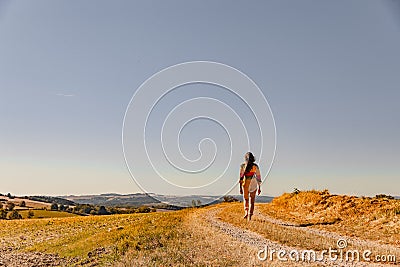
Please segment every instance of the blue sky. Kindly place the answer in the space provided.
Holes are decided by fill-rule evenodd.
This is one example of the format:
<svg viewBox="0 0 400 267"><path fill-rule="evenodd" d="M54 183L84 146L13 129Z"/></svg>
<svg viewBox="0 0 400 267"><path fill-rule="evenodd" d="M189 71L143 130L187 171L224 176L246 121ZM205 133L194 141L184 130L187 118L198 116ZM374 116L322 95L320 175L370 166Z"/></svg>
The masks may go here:
<svg viewBox="0 0 400 267"><path fill-rule="evenodd" d="M0 172L2 193L60 195L114 192L127 193L139 191L126 168L121 146L121 130L124 113L135 90L153 74L171 65L194 60L207 60L224 63L242 71L254 80L267 98L275 116L278 142L275 161L270 174L263 186L263 194L277 195L294 189L328 189L333 192L366 195L382 193L399 195L400 127L399 121L400 79L400 9L390 1L264 1L233 3L226 1L141 1L0 1ZM188 152L193 144L187 140Z"/></svg>

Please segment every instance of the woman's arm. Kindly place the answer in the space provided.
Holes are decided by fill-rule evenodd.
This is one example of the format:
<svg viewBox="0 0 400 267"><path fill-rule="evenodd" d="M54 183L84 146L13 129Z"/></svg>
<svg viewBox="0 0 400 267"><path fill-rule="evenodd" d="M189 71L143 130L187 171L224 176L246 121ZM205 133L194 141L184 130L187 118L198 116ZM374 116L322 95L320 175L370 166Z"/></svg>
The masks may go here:
<svg viewBox="0 0 400 267"><path fill-rule="evenodd" d="M240 194L243 194L242 183L243 185L244 173L244 168L242 164L240 168L239 183L239 188Z"/></svg>
<svg viewBox="0 0 400 267"><path fill-rule="evenodd" d="M261 176L260 171L258 166L257 165L256 176L256 177L258 185L258 195L260 195L261 191Z"/></svg>
<svg viewBox="0 0 400 267"><path fill-rule="evenodd" d="M244 172L245 170L243 165L241 165L240 168L240 172L239 183L241 183L243 181L244 177Z"/></svg>
<svg viewBox="0 0 400 267"><path fill-rule="evenodd" d="M261 184L261 176L260 171L258 166L257 165L256 173L256 177L259 187Z"/></svg>

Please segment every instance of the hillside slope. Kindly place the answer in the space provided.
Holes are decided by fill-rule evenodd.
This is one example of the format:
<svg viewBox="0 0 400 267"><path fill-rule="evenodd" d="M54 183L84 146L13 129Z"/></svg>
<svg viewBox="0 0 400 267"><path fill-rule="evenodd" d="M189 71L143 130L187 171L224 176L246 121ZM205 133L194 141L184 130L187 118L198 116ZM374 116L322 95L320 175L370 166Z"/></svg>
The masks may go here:
<svg viewBox="0 0 400 267"><path fill-rule="evenodd" d="M243 203L224 203L201 208L193 208L176 211L156 213L60 218L0 221L0 265L11 266L242 266L310 266L340 266L349 267L354 265L348 262L337 263L326 259L320 262L277 261L276 256L272 261L262 262L257 257L257 252L266 245L275 250L283 249L304 251L309 250L321 251L330 247L337 247L337 239L346 239L351 249L371 249L375 255L398 255L395 263L400 264L399 225L399 201L385 198L361 198L331 195L327 192L310 191L282 195L269 204L257 204L253 220L249 222L243 219ZM382 264L370 261L356 266L382 266Z"/></svg>
<svg viewBox="0 0 400 267"><path fill-rule="evenodd" d="M384 197L359 197L343 195L332 195L327 190L323 191L317 191L313 190L296 193L286 193L281 196L274 199L270 205L260 207L260 211L272 217L286 221L298 224L340 233L346 235L380 242L383 244L391 244L400 246L400 200L392 199Z"/></svg>

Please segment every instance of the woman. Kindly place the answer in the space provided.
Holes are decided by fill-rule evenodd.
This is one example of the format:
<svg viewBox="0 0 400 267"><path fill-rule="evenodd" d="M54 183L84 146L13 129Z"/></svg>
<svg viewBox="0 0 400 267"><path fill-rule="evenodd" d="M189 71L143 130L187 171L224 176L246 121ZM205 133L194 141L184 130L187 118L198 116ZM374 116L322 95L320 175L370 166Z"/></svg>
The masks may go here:
<svg viewBox="0 0 400 267"><path fill-rule="evenodd" d="M261 178L260 171L258 166L255 162L255 156L250 152L245 153L245 163L241 164L240 169L240 177L239 182L240 190L240 194L243 194L245 215L244 218L250 220L253 214L256 192L258 187L258 196L261 192ZM249 203L249 195L250 197L250 206Z"/></svg>

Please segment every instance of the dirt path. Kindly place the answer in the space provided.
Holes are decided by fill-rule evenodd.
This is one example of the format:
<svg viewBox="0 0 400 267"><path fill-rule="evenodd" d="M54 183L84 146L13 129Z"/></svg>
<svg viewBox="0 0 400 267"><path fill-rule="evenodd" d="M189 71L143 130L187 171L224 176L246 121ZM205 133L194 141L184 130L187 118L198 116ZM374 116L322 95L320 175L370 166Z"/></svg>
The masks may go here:
<svg viewBox="0 0 400 267"><path fill-rule="evenodd" d="M278 219L273 218L257 211L255 211L255 217L262 221L267 221L271 223L285 227L295 228L301 231L307 232L312 234L325 237L329 237L337 240L342 239L346 240L347 242L358 246L367 248L371 250L377 250L377 249L390 251L396 254L396 255L400 255L400 248L395 246L384 244L380 244L379 242L367 240L363 240L359 238L346 236L344 235L340 235L336 233L303 226L301 225L283 221Z"/></svg>
<svg viewBox="0 0 400 267"><path fill-rule="evenodd" d="M213 208L202 213L202 218L208 222L210 226L226 234L235 239L259 250L265 248L266 245L269 251L276 250L274 251L284 250L288 253L293 250L297 250L300 256L305 250L287 246L267 239L260 235L252 231L240 228L221 220L218 216L218 213L224 208ZM361 262L355 262L354 264L350 262L331 261L326 257L320 261L320 253L317 253L317 261L313 262L300 261L295 265L311 266L309 265L318 266L341 266L345 267L360 266L389 266L391 265L384 264ZM334 233L322 231L315 229L301 228L301 231L308 231L318 235L330 235L335 238L341 239L345 239L347 238ZM296 227L296 225L291 225L286 223L263 215L259 213L255 213L254 219L257 215L262 220L267 220L272 223L287 227ZM264 261L260 261L260 265L264 263L268 265L270 264L269 258ZM368 241L359 241L359 242L368 244ZM274 257L277 261L277 256L275 252ZM288 258L287 253L285 258Z"/></svg>

